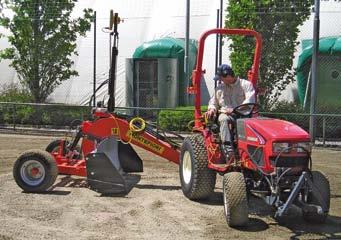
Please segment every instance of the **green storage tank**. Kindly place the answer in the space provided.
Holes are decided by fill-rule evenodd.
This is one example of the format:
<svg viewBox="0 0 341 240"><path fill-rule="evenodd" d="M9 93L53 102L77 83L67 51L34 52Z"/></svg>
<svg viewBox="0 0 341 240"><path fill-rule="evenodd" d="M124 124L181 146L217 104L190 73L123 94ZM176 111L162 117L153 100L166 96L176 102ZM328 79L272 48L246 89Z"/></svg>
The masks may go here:
<svg viewBox="0 0 341 240"><path fill-rule="evenodd" d="M317 106L318 110L329 109L341 109L341 100L340 96L341 90L341 37L329 37L320 39L319 44L319 51L317 75ZM298 93L300 101L303 105L306 93L308 94L306 99L309 101L310 93L307 89L308 78L310 77L312 53L313 49L312 44L312 40L302 40L302 46L303 50L299 57L297 68L297 75Z"/></svg>
<svg viewBox="0 0 341 240"><path fill-rule="evenodd" d="M126 59L127 81L131 85L127 89L132 92L127 93L127 95L136 96L135 101L127 105L136 105L136 102L141 103L146 100L140 99L136 99L150 94L148 93L136 93L140 88L133 86L139 86L141 81L146 76L154 81L153 85L155 89L152 98L155 100L149 102L157 102L158 105L144 107L174 107L184 105L186 105L187 85L187 81L185 78L184 64L185 50L185 40L182 39L166 37L166 38L159 39L147 42L136 48L132 59ZM190 40L189 45L189 64L190 74L191 74L196 62L197 50L197 40ZM173 91L174 86L176 86L176 92ZM170 82L174 82L175 83L170 85ZM144 73L148 70L148 74ZM172 94L168 96L164 94ZM140 103L139 107L143 107Z"/></svg>

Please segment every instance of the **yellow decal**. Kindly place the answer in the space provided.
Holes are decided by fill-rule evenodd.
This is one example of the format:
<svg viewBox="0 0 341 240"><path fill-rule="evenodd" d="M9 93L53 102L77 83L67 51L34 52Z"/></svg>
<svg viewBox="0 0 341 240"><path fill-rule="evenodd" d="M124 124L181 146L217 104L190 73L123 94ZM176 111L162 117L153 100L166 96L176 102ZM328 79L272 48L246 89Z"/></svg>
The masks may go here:
<svg viewBox="0 0 341 240"><path fill-rule="evenodd" d="M113 135L117 135L118 136L119 135L118 130L118 128L112 128L112 133Z"/></svg>
<svg viewBox="0 0 341 240"><path fill-rule="evenodd" d="M127 131L127 133L126 137L129 138L130 138L138 142L147 148L152 150L160 154L162 154L163 153L165 149L162 146L155 143L143 137L141 134L132 132L133 131Z"/></svg>

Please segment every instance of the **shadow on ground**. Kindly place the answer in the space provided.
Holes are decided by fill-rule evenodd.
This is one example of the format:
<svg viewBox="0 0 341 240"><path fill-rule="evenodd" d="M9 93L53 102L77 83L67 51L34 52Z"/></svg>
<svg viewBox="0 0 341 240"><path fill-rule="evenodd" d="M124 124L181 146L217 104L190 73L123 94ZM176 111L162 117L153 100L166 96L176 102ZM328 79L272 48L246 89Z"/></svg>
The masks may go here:
<svg viewBox="0 0 341 240"><path fill-rule="evenodd" d="M318 239L341 239L341 217L335 216L329 216L324 224L312 224L304 221L300 209L296 207L291 207L288 211L287 215L283 217L278 221L273 218L275 211L275 209L265 203L262 199L252 196L249 198L249 221L248 225L242 228L237 228L237 230L249 232L259 232L267 230L272 226L274 227L278 226L290 229L293 235L289 238L294 240L308 237L309 239L318 237ZM204 204L221 206L223 212L223 194L220 192L215 192L210 198L204 201L200 201L200 203ZM260 218L269 218L273 220L265 222ZM331 197L341 197L338 195L334 195Z"/></svg>
<svg viewBox="0 0 341 240"><path fill-rule="evenodd" d="M291 230L293 235L289 238L295 240L305 236L315 235L314 239L316 235L322 237L318 239L341 239L341 217L335 216L329 216L324 224L313 224L305 222L302 217L289 217L285 219L281 220L279 225L287 228Z"/></svg>
<svg viewBox="0 0 341 240"><path fill-rule="evenodd" d="M160 185L146 184L137 184L135 187L138 189L152 189L161 190L170 191L181 190L181 187L179 186Z"/></svg>
<svg viewBox="0 0 341 240"><path fill-rule="evenodd" d="M84 178L76 178L72 176L68 175L66 175L59 179L59 182L55 183L52 188L61 187L79 188L88 188L88 184L86 179Z"/></svg>

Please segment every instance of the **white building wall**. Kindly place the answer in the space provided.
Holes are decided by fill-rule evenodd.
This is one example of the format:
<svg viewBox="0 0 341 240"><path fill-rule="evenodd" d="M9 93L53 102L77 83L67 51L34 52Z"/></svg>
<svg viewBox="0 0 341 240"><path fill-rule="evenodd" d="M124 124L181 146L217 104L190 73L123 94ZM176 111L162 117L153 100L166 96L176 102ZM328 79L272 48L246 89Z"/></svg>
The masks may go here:
<svg viewBox="0 0 341 240"><path fill-rule="evenodd" d="M80 16L83 8L93 8L97 13L97 83L99 84L108 78L109 64L109 35L100 30L109 25L109 12L112 8L125 21L119 27L119 52L117 68L117 76L116 103L121 106L125 106L125 88L125 59L132 57L134 50L144 42L168 36L179 38L185 38L185 23L186 1L180 0L117 0L113 1L97 0L83 0L77 3L73 16ZM78 39L78 49L79 57L74 57L75 65L75 69L79 72L79 76L75 77L65 82L56 89L49 99L52 102L59 102L77 104L85 104L92 93L93 87L93 27L86 37ZM216 10L220 5L220 0L191 0L191 9L190 38L199 39L200 35L205 31L216 26ZM212 80L214 70L215 38L210 36L206 44L204 66L207 70L207 87L211 92L214 84ZM0 83L2 83L14 81L14 70L8 67L8 62L5 61L0 63ZM107 89L103 88L100 92L99 99L105 98ZM2 49L8 46L4 38L0 43ZM226 50L225 50L224 62L228 62Z"/></svg>
<svg viewBox="0 0 341 240"><path fill-rule="evenodd" d="M93 8L97 13L97 81L98 85L108 78L109 66L109 35L101 30L109 25L109 12L111 8L125 20L119 27L119 52L117 68L117 78L116 101L117 105L125 106L125 59L132 57L134 50L144 42L167 36L185 38L185 23L186 1L180 0L117 0L113 1L101 0L82 0L77 3L73 16L81 16L83 8ZM77 43L79 56L74 56L75 68L80 75L61 84L49 98L50 102L57 102L75 104L86 104L93 91L93 27L84 38L80 38ZM220 5L220 0L191 0L191 11L190 38L198 39L203 32L216 26L216 12ZM321 0L321 36L341 35L341 3L333 0ZM214 85L213 77L215 70L215 36L207 38L203 66L206 70L205 81L210 94L212 94ZM1 61L0 66L0 84L18 82L16 75L13 69L8 66L9 61ZM312 38L313 15L300 28L299 41L303 39ZM283 94L285 99L294 99L292 94L297 84L292 84ZM223 63L229 63L229 51L226 43L223 48ZM104 99L108 91L104 87L99 93L98 99ZM8 44L5 39L0 39L0 49L4 49ZM297 49L294 67L297 62L297 57L301 51L300 44ZM224 9L228 1L224 0ZM0 32L5 32L1 28Z"/></svg>

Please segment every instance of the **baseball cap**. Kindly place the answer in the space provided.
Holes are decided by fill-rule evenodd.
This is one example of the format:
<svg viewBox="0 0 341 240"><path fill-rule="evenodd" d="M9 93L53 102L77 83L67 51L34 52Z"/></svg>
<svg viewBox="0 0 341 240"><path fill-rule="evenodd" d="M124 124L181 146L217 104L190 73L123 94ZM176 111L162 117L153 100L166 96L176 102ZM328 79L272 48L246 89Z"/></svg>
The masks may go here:
<svg viewBox="0 0 341 240"><path fill-rule="evenodd" d="M217 68L217 69L215 77L212 79L217 80L221 79L219 78L221 77L232 76L232 77L234 76L234 72L232 68L227 64L223 64L221 65Z"/></svg>

